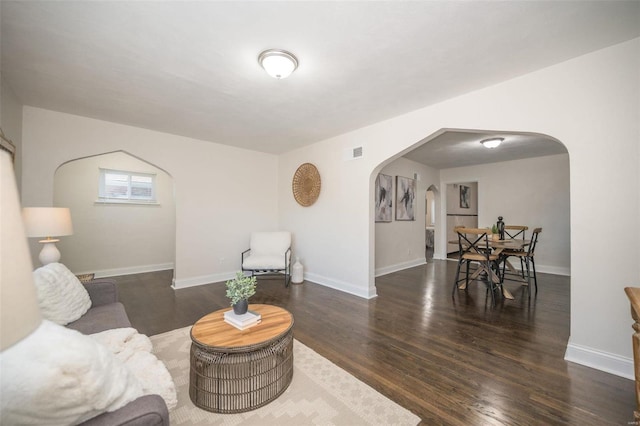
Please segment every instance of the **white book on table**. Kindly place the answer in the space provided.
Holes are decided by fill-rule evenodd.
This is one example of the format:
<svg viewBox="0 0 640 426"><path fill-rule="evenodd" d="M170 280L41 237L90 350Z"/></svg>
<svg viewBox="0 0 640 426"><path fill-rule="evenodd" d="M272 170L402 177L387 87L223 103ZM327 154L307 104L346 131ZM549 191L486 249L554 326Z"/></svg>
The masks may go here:
<svg viewBox="0 0 640 426"><path fill-rule="evenodd" d="M259 320L255 322L251 323L250 323L247 325L239 325L227 320L228 319L224 319L225 322L230 325L240 330L245 330L251 327L258 325L261 321Z"/></svg>
<svg viewBox="0 0 640 426"><path fill-rule="evenodd" d="M259 313L252 311L248 311L247 313L240 315L235 314L232 309L224 313L224 320L229 323L236 326L242 327L255 324L261 321L261 316Z"/></svg>

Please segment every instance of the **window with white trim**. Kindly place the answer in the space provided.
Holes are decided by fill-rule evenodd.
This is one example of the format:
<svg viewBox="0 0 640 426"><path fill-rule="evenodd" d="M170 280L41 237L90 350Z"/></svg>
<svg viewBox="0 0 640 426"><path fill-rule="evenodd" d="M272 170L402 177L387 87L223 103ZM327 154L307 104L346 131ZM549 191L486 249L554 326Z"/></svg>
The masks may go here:
<svg viewBox="0 0 640 426"><path fill-rule="evenodd" d="M152 174L106 169L100 168L100 174L98 202L143 203L156 203L156 175Z"/></svg>

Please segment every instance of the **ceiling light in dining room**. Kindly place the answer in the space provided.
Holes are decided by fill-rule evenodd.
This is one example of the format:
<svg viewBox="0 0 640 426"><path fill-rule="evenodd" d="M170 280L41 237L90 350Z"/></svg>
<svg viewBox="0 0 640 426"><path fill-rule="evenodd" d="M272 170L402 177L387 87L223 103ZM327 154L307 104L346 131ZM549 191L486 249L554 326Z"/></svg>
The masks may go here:
<svg viewBox="0 0 640 426"><path fill-rule="evenodd" d="M495 148L499 146L504 140L504 138L491 138L489 139L485 139L480 142L484 147L489 148Z"/></svg>
<svg viewBox="0 0 640 426"><path fill-rule="evenodd" d="M258 61L268 74L277 79L283 79L289 76L298 66L298 60L293 54L284 50L276 49L270 49L262 52L258 57Z"/></svg>

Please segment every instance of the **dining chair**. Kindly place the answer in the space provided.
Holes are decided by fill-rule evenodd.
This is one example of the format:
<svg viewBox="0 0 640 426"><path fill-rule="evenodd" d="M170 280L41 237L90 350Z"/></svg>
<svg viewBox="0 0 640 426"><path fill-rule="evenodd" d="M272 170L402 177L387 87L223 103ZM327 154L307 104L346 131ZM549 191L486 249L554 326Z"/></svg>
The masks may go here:
<svg viewBox="0 0 640 426"><path fill-rule="evenodd" d="M526 231L529 229L528 226L514 225L505 225L504 228L505 233L508 238L514 239L519 238L526 239Z"/></svg>
<svg viewBox="0 0 640 426"><path fill-rule="evenodd" d="M468 289L469 281L478 278L483 272L487 277L486 283L487 289L491 294L493 306L495 304L495 291L497 288L502 296L502 286L499 274L499 266L498 262L499 256L493 253L489 245L489 240L491 233L491 229L481 228L473 228L457 227L453 229L458 235L459 256L456 274L451 297L455 297L456 291L459 287L460 282L465 281L465 292ZM470 263L477 263L478 266L470 277ZM460 271L463 266L466 268L465 277L460 280Z"/></svg>
<svg viewBox="0 0 640 426"><path fill-rule="evenodd" d="M529 229L528 226L516 225L504 225L504 239L519 239L526 240L526 231ZM524 263L522 258L520 258L522 279L526 278L525 277L524 270ZM504 255L508 257L509 252L515 251L511 249L504 249Z"/></svg>
<svg viewBox="0 0 640 426"><path fill-rule="evenodd" d="M518 250L503 251L502 256L502 280L504 280L506 275L506 266L508 257L516 257L520 258L521 264L521 271L523 279L526 279L530 289L531 286L531 280L533 279L535 290L537 294L537 280L534 256L539 234L542 232L542 228L535 228L532 233L531 239L526 249Z"/></svg>

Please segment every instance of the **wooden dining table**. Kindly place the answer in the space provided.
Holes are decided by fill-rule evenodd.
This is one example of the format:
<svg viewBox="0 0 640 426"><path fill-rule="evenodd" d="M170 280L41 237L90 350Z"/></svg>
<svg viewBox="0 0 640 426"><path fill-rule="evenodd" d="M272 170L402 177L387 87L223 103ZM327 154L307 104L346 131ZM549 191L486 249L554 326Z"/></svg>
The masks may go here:
<svg viewBox="0 0 640 426"><path fill-rule="evenodd" d="M515 250L519 251L524 249L530 242L522 239L514 239L494 240L489 237L489 245L493 250L493 254L498 255L499 259L498 263L505 262L507 269L516 270L502 253L506 250ZM502 285L503 296L507 299L513 300L514 298L511 292ZM470 281L476 279L484 271L479 267L469 278ZM499 283L500 279L497 275L492 273L491 278L495 283ZM462 282L458 287L460 289L466 289L466 282ZM453 240L448 243L455 244L459 244L458 240ZM527 281L523 279L521 285L528 285Z"/></svg>

